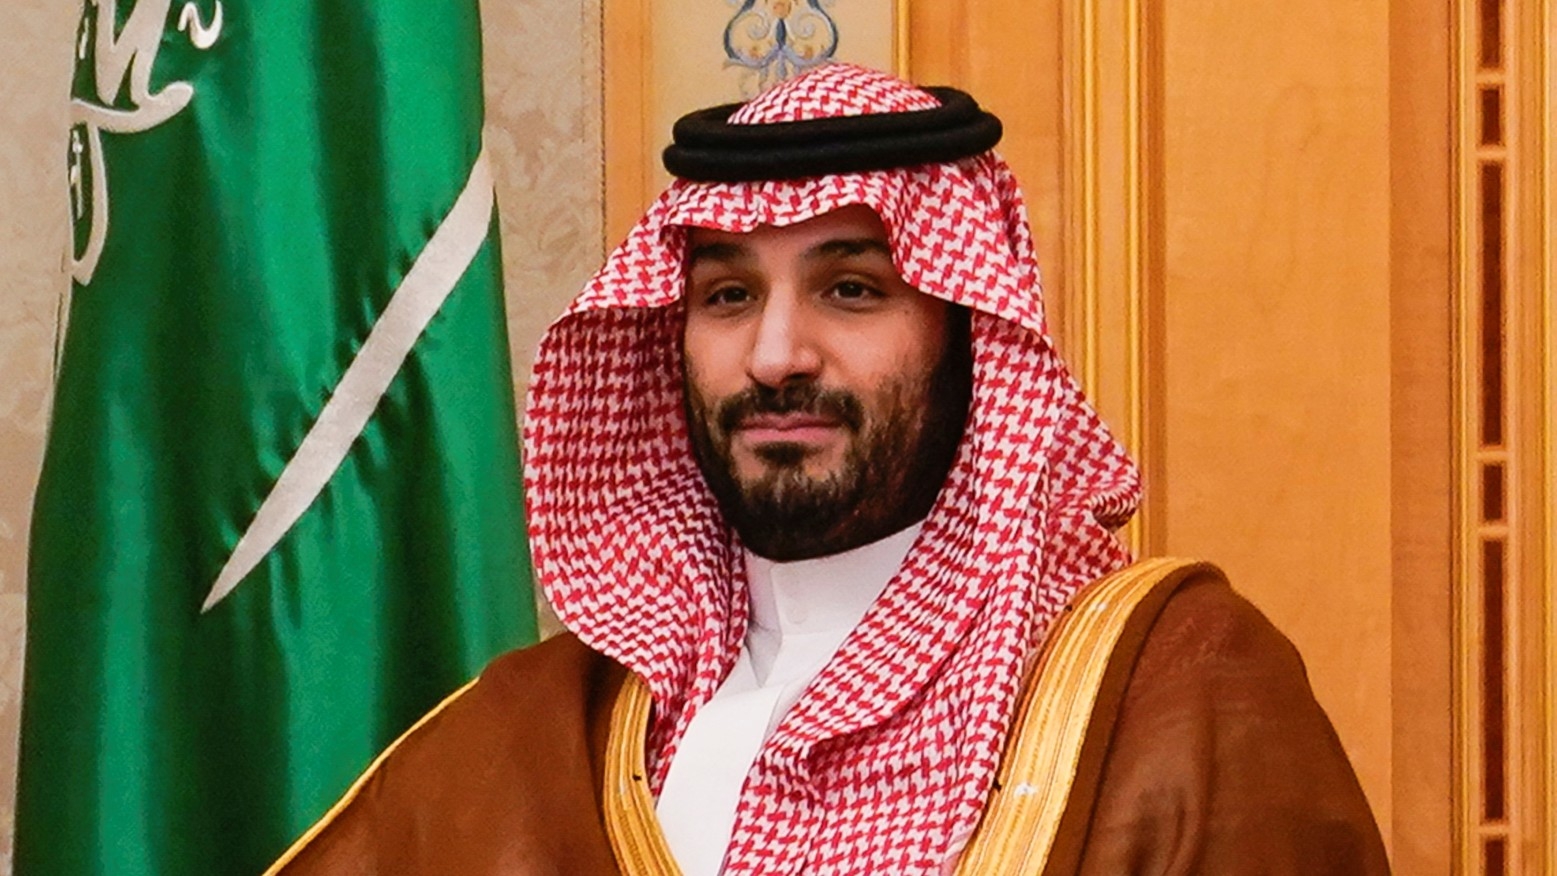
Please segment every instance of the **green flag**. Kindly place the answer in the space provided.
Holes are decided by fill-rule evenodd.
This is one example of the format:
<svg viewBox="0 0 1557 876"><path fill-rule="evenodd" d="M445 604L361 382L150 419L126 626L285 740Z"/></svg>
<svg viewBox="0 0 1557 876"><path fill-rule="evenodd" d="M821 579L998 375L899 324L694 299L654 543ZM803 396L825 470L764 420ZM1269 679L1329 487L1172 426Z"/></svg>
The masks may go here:
<svg viewBox="0 0 1557 876"><path fill-rule="evenodd" d="M481 39L475 0L87 0L77 40L69 150L75 277L32 533L16 855L19 875L256 874L325 810L384 746L497 653L535 638L491 176L482 148Z"/></svg>

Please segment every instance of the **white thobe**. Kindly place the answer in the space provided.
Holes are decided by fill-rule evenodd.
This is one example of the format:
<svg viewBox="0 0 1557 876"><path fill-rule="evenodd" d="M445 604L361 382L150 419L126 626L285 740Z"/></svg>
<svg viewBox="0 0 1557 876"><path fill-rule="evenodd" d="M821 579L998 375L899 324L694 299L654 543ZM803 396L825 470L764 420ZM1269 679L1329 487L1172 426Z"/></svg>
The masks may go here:
<svg viewBox="0 0 1557 876"><path fill-rule="evenodd" d="M657 806L658 820L683 876L717 876L720 872L736 818L736 809L747 774L761 746L897 572L921 527L917 524L881 540L843 553L811 560L777 563L746 554L750 613L745 643L732 670L711 699L692 718L670 767Z"/></svg>

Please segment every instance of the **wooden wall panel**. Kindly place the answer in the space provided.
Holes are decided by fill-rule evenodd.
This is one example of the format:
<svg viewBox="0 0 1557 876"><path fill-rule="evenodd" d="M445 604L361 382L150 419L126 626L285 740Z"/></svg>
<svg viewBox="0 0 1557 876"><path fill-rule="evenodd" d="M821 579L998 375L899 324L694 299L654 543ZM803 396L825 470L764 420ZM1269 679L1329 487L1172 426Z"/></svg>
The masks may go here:
<svg viewBox="0 0 1557 876"><path fill-rule="evenodd" d="M1390 51L1391 258L1390 321L1392 370L1391 503L1392 574L1393 860L1397 873L1448 874L1453 860L1453 737L1451 661L1452 633L1452 444L1453 220L1451 33L1452 0L1392 0Z"/></svg>
<svg viewBox="0 0 1557 876"><path fill-rule="evenodd" d="M1447 194L1445 37L1426 38L1404 62L1425 68L1402 106L1392 111L1391 25L1425 30L1444 23L1400 0L1327 7L1188 1L1172 4L1047 0L1026 4L917 0L911 5L910 71L917 79L961 84L1002 115L1010 133L1003 147L1028 193L1055 336L1100 408L1144 463L1149 498L1137 544L1146 550L1214 558L1302 649L1317 693L1338 727L1387 837L1393 838L1395 629L1427 649L1401 658L1410 709L1438 709L1428 732L1402 734L1410 755L1437 758L1437 769L1413 769L1410 802L1431 857L1445 852L1447 798L1447 493ZM1421 179L1400 238L1393 237L1391 171ZM1439 594L1392 615L1394 582L1416 573L1409 594ZM1392 112L1418 127L1392 140ZM1418 163L1410 150L1433 140L1440 138Z"/></svg>
<svg viewBox="0 0 1557 876"><path fill-rule="evenodd" d="M1188 0L1173 5L1164 23L1163 121L1166 260L1161 366L1164 370L1165 544L1170 553L1210 557L1300 646L1314 686L1357 768L1387 839L1391 831L1391 467L1388 3L1380 0L1342 4L1241 4Z"/></svg>

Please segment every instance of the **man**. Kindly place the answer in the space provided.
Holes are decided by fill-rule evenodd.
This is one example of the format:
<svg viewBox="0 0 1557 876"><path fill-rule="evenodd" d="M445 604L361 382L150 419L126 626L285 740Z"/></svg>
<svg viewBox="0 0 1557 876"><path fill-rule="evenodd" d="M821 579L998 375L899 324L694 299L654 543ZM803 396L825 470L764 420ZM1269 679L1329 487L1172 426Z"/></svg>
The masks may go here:
<svg viewBox="0 0 1557 876"><path fill-rule="evenodd" d="M1019 191L993 147L1000 125L959 91L920 89L873 71L835 64L790 81L739 107L720 107L684 118L665 162L678 177L545 338L536 362L526 424L527 487L536 570L569 634L503 659L406 737L278 867L282 873L862 873L1041 872L1122 873L1378 873L1386 870L1381 843L1358 784L1289 644L1206 566L1186 566L1146 582L1153 608L1124 612L1104 646L1070 647L1093 614L1103 616L1130 561L1112 533L1136 507L1138 474L1079 391L1045 335L1035 259ZM1073 745L1050 779L1019 779L1031 745ZM1052 820L1005 815L1045 795L1059 799ZM1070 664L1105 680L1089 686L1055 682ZM1076 720L1044 721L1077 700Z"/></svg>

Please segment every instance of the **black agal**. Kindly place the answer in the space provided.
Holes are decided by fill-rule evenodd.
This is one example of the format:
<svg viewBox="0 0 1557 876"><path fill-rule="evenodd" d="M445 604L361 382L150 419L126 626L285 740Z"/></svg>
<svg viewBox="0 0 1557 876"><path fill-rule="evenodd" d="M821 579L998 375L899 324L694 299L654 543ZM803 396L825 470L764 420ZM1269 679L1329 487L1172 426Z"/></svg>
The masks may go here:
<svg viewBox="0 0 1557 876"><path fill-rule="evenodd" d="M673 142L663 153L664 166L672 175L693 181L732 182L790 179L829 174L888 169L957 160L990 150L1002 137L1001 120L979 107L969 94L949 87L924 88L941 102L939 108L759 124L731 124L728 119L742 104L727 104L693 112L680 118L673 127Z"/></svg>

